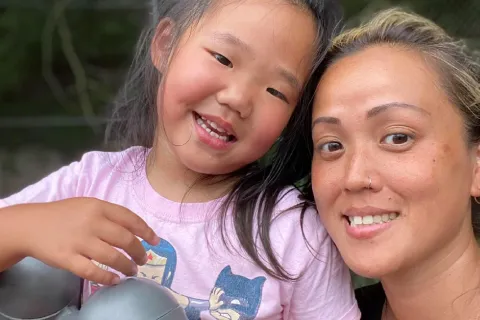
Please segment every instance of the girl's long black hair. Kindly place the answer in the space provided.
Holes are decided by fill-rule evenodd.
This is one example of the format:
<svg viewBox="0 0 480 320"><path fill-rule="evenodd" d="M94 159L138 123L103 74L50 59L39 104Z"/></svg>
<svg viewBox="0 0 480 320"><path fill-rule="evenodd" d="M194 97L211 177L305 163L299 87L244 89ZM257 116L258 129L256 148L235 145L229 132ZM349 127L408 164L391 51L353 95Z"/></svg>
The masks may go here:
<svg viewBox="0 0 480 320"><path fill-rule="evenodd" d="M227 218L233 220L236 236L246 254L269 275L281 280L290 280L295 279L282 266L274 254L269 234L279 196L286 188L294 186L303 193L303 186L309 189L312 152L311 147L311 112L308 107L313 97L319 76L313 75L305 87L301 98L287 126L267 156L229 175L236 181L227 197L219 214L223 239L225 244L229 243L226 231ZM133 64L123 87L114 101L111 119L106 132L106 142L121 150L134 146L145 147L144 162L149 148L153 147L157 123L156 96L160 81L158 70L153 66L150 56L150 46L154 36L157 24L164 18L171 18L177 26L176 38L194 23L198 21L216 0L153 0L150 19L137 44ZM322 62L331 40L339 28L341 20L341 8L337 0L284 0L290 3L306 9L314 16L317 26L316 57L312 70L316 69ZM296 208L301 208L302 212L300 223L302 223L305 211L311 203L311 191L303 194L310 199L302 200Z"/></svg>

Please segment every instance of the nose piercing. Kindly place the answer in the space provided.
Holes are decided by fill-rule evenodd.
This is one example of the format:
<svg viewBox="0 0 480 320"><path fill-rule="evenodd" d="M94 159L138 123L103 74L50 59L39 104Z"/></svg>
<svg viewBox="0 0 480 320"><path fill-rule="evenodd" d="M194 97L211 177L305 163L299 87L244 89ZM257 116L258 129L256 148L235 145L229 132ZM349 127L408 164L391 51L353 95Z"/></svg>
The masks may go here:
<svg viewBox="0 0 480 320"><path fill-rule="evenodd" d="M368 176L369 180L368 189L371 189L372 187L371 188L372 182L370 175L369 178Z"/></svg>

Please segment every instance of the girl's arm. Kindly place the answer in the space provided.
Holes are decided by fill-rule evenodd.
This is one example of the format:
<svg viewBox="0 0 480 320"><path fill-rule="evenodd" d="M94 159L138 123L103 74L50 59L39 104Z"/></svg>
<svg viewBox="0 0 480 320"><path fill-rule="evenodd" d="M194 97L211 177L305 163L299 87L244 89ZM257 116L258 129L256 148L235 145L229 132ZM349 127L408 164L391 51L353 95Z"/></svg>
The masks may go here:
<svg viewBox="0 0 480 320"><path fill-rule="evenodd" d="M22 230L25 226L24 216L21 212L23 208L20 206L13 206L0 209L0 272L7 269L21 260L25 257L22 238Z"/></svg>
<svg viewBox="0 0 480 320"><path fill-rule="evenodd" d="M4 199L0 199L0 272L10 267L24 258L26 255L23 245L26 237L22 235L30 222L26 217L30 211L34 211L39 204L54 201L74 195L78 182L78 173L82 167L81 163L75 162L67 166L63 167L37 182L10 196Z"/></svg>
<svg viewBox="0 0 480 320"><path fill-rule="evenodd" d="M89 176L95 176L95 168L101 167L101 158L95 153L88 153L83 156L81 161L71 163L50 174L39 181L8 197L0 200L0 272L8 268L23 259L26 255L25 250L22 246L28 236L26 229L31 229L39 226L34 226L30 227L31 219L26 219L26 216L35 211L41 204L69 198L81 195L77 188L82 183L85 189L89 187ZM20 234L26 234L24 237ZM89 175L89 171L93 172Z"/></svg>

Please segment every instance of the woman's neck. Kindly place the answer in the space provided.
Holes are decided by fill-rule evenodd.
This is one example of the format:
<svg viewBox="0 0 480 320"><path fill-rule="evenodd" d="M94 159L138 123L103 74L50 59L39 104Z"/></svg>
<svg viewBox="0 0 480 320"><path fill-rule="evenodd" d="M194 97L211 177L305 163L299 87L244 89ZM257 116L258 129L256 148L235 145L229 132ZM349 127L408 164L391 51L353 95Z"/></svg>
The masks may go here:
<svg viewBox="0 0 480 320"><path fill-rule="evenodd" d="M381 278L387 298L386 319L391 320L395 319L400 320L433 319L437 320L466 319L472 319L480 314L480 254L478 245L472 232L464 231L457 239L436 252L434 256L414 268Z"/></svg>
<svg viewBox="0 0 480 320"><path fill-rule="evenodd" d="M210 201L224 196L232 186L233 180L228 178L226 181L224 176L215 176L207 177L206 175L190 170L181 163L176 157L173 152L164 146L158 145L153 148L147 160L146 173L149 181L154 190L162 196L172 201L179 202L189 203Z"/></svg>

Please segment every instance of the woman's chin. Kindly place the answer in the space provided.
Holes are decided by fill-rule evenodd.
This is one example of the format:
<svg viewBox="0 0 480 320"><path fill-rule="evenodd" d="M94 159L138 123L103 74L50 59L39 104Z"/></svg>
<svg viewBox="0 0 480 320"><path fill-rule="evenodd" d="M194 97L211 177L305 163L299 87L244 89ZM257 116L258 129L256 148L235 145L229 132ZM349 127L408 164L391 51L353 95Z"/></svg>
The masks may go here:
<svg viewBox="0 0 480 320"><path fill-rule="evenodd" d="M389 274L394 273L396 268L394 268L395 263L391 259L368 258L365 257L361 258L357 256L345 259L347 266L356 274L363 277L367 278L376 279L380 279Z"/></svg>

